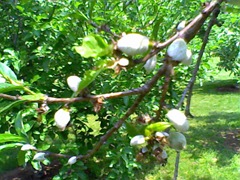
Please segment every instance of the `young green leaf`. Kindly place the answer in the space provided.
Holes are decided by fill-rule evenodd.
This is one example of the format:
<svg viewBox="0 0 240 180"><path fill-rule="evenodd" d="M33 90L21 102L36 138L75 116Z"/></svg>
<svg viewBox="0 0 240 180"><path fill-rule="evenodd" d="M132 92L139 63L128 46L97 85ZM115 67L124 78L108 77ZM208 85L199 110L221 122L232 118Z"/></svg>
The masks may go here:
<svg viewBox="0 0 240 180"><path fill-rule="evenodd" d="M103 69L99 69L97 70L90 70L86 71L82 80L79 84L77 93L75 94L77 94L83 90L85 88L91 83L94 81L101 71L103 71Z"/></svg>
<svg viewBox="0 0 240 180"><path fill-rule="evenodd" d="M0 134L0 143L13 142L26 142L26 139L20 136L8 133L3 133L5 134Z"/></svg>
<svg viewBox="0 0 240 180"><path fill-rule="evenodd" d="M19 85L15 85L7 83L0 83L0 93L5 93L6 92L18 90L22 90L23 88L23 86Z"/></svg>
<svg viewBox="0 0 240 180"><path fill-rule="evenodd" d="M152 133L157 131L161 131L160 132L165 130L167 128L171 126L171 124L167 122L156 122L158 123L154 123L149 125L145 127L145 136L151 136Z"/></svg>
<svg viewBox="0 0 240 180"><path fill-rule="evenodd" d="M101 36L97 35L90 35L85 37L84 36L82 46L76 46L74 47L77 52L78 53L85 58L94 57L99 57L109 55L112 53L112 46L106 43L106 42Z"/></svg>
<svg viewBox="0 0 240 180"><path fill-rule="evenodd" d="M16 106L18 106L18 105L23 103L27 101L23 100L17 100L19 101L15 101L9 104L5 105L4 104L0 104L0 114L6 111L11 109Z"/></svg>
<svg viewBox="0 0 240 180"><path fill-rule="evenodd" d="M22 143L10 143L8 144L0 145L0 151L8 148L12 148L18 146L22 146Z"/></svg>
<svg viewBox="0 0 240 180"><path fill-rule="evenodd" d="M3 63L0 63L0 75L1 73L3 77L7 79L12 79L10 80L16 81L17 80L17 76L15 74L8 66Z"/></svg>

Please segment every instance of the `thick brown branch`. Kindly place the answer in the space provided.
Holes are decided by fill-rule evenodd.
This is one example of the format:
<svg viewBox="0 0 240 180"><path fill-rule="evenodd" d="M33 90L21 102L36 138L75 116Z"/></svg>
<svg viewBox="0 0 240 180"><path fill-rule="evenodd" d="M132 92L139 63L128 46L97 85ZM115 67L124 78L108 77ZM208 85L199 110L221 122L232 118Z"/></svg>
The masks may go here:
<svg viewBox="0 0 240 180"><path fill-rule="evenodd" d="M162 50L172 43L175 39L180 38L182 38L186 40L186 42L188 42L192 40L195 36L203 24L212 12L219 4L223 2L223 0L217 0L219 1L214 1L209 4L206 8L202 10L202 12L191 21L182 31L178 32L173 36L166 41L162 43L156 43L155 48L156 49L154 49L142 59L140 60L135 60L136 65L137 64L142 62L146 62L148 59L157 54Z"/></svg>

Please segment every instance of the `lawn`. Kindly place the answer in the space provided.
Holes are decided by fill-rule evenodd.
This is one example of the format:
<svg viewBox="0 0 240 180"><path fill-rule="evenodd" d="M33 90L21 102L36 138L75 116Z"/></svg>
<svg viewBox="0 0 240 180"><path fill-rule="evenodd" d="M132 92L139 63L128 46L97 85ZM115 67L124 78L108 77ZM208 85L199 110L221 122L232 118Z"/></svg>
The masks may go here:
<svg viewBox="0 0 240 180"><path fill-rule="evenodd" d="M194 116L194 118L189 119L190 123L190 130L186 135L188 142L187 150L182 151L181 155L178 180L238 180L240 176L240 91L236 92L227 92L230 90L225 88L223 90L221 87L228 85L236 84L237 81L233 79L225 72L221 72L213 82L209 81L204 82L202 86L196 85L192 101L191 112ZM161 167L156 164L152 165L146 165L139 179L152 180L169 180L173 178L174 165L176 153L169 149L169 156L168 163L165 167ZM144 173L149 170L149 172L144 175Z"/></svg>

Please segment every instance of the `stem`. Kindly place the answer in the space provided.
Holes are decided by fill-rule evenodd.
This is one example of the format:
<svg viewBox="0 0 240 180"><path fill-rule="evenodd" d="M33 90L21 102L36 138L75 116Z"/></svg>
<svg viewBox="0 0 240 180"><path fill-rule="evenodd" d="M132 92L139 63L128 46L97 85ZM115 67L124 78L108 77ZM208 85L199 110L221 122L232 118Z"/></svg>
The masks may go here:
<svg viewBox="0 0 240 180"><path fill-rule="evenodd" d="M213 26L216 22L217 17L219 13L219 6L214 9L213 14L210 21L209 22L208 27L205 33L202 45L200 51L199 50L197 61L194 69L192 75L192 77L189 82L183 93L181 98L177 106L177 109L181 107L184 100L188 92L189 92L187 103L186 111L186 115L190 115L190 108L191 98L192 94L193 86L195 82L198 71L201 64L201 60L206 47L211 30Z"/></svg>
<svg viewBox="0 0 240 180"><path fill-rule="evenodd" d="M179 165L180 159L180 151L176 151L177 155L176 153L175 167L173 180L177 180L178 174Z"/></svg>

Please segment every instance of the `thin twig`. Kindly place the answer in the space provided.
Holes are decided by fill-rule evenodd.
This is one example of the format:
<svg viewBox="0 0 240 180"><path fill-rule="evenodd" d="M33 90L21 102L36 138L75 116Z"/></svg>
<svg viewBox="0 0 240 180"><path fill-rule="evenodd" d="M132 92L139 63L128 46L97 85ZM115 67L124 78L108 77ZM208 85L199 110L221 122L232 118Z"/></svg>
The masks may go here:
<svg viewBox="0 0 240 180"><path fill-rule="evenodd" d="M167 66L165 76L165 81L163 86L162 87L161 97L159 103L159 108L157 112L156 113L156 118L155 116L154 120L158 121L161 115L162 110L165 104L165 101L167 93L169 88L169 84L171 79L171 75L173 70L173 66L171 62L167 62Z"/></svg>
<svg viewBox="0 0 240 180"><path fill-rule="evenodd" d="M176 151L176 157L175 164L174 175L173 180L177 180L178 174L179 165L180 159L180 151Z"/></svg>
<svg viewBox="0 0 240 180"><path fill-rule="evenodd" d="M206 31L204 37L202 45L200 51L199 50L197 61L194 69L192 75L192 77L189 82L183 93L181 98L176 108L180 108L181 107L184 100L188 92L191 100L191 93L193 92L190 92L193 87L194 83L196 79L196 76L198 72L201 62L202 57L205 50L211 30L215 23L217 18L220 11L219 10L219 5L213 12L213 14L210 20ZM190 102L186 103L190 105Z"/></svg>

